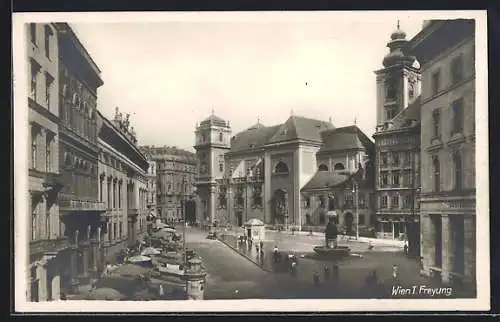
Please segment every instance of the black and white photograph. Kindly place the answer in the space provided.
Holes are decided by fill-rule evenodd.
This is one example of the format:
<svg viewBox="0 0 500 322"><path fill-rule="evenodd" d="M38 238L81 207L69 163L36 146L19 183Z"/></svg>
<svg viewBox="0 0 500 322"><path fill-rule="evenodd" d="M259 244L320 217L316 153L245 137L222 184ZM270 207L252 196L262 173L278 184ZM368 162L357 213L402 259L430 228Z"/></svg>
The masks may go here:
<svg viewBox="0 0 500 322"><path fill-rule="evenodd" d="M14 155L15 180L14 209L15 304L18 312L337 311L490 310L487 37L485 11L382 11L262 12L13 13Z"/></svg>

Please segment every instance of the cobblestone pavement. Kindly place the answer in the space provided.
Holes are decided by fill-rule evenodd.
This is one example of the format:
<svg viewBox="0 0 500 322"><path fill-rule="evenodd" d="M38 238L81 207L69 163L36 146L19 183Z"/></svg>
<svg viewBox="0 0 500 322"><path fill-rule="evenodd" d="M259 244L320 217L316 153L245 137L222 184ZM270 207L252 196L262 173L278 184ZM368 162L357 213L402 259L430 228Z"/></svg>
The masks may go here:
<svg viewBox="0 0 500 322"><path fill-rule="evenodd" d="M255 244L250 248L247 244L238 245L236 236L228 235L223 237L223 242L241 255L251 260L266 270L283 279L289 278L289 283L306 283L313 285L313 277L316 272L319 276L319 285L315 286L317 293L329 298L336 297L340 294L346 298L368 298L375 297L382 298L406 297L399 295L393 295L393 287L411 288L417 285L417 289L422 285L432 287L445 287L440 283L420 275L419 263L414 259L407 258L399 247L390 246L384 247L376 247L372 250L368 250L367 243L352 241L341 241L338 245L346 245L351 248L351 252L361 256L351 256L338 260L321 260L314 254L313 247L321 244L321 237L284 235L276 236L281 233L273 233L277 235L267 234L264 243L264 253L257 252ZM291 277L289 266L283 263L275 263L273 256L273 249L276 244L284 257L289 253L294 253L298 258L298 262L295 277ZM375 289L366 287L366 280L369 274L376 269L378 285ZM453 290L452 297L473 297L474 293L457 290ZM398 280L394 279L392 275L394 264L398 267ZM333 277L333 273L335 264L338 268L339 275L337 281ZM330 276L329 280L324 273L325 266L329 268ZM412 295L407 297L416 298Z"/></svg>

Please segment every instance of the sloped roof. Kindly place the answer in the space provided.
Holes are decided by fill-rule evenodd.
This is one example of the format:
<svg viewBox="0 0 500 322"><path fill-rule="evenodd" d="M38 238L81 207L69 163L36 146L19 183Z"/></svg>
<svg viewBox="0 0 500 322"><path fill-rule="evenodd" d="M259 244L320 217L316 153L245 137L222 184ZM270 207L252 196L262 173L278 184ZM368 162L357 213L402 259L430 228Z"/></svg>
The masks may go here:
<svg viewBox="0 0 500 322"><path fill-rule="evenodd" d="M420 96L415 99L413 103L408 106L398 114L395 117L392 121L392 129L398 129L406 127L412 127L420 124L421 100ZM413 124L409 121L416 121Z"/></svg>
<svg viewBox="0 0 500 322"><path fill-rule="evenodd" d="M357 126L353 125L354 126L349 126L335 129L327 131L321 133L323 144L319 152L326 152L357 149L366 149L370 150L374 148L374 144Z"/></svg>
<svg viewBox="0 0 500 322"><path fill-rule="evenodd" d="M270 139L268 144L296 140L303 140L315 142L322 142L320 132L327 130L333 129L335 128L331 123L327 122L303 117L297 116L291 116L285 123L281 125L279 129Z"/></svg>
<svg viewBox="0 0 500 322"><path fill-rule="evenodd" d="M326 171L318 171L301 190L318 189L322 189L328 186L332 187L337 186L349 180L350 176L349 174Z"/></svg>
<svg viewBox="0 0 500 322"><path fill-rule="evenodd" d="M250 150L259 148L266 144L271 136L275 134L280 125L278 125L267 127L262 125L258 127L253 126L246 130L237 134L232 138L231 143L231 152L237 152Z"/></svg>

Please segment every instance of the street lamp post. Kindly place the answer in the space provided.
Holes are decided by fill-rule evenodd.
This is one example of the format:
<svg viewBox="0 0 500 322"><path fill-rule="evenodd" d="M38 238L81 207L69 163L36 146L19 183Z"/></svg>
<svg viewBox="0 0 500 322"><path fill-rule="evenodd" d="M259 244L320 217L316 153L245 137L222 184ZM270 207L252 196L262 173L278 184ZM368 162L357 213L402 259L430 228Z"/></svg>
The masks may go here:
<svg viewBox="0 0 500 322"><path fill-rule="evenodd" d="M359 237L359 188L357 182L354 182L353 188L353 192L355 195L355 204L356 222L356 238L358 241Z"/></svg>
<svg viewBox="0 0 500 322"><path fill-rule="evenodd" d="M183 251L184 273L186 270L187 263L186 244L186 213L185 208L186 204L185 199L185 193L186 181L184 177L182 184L182 188L181 197L182 195L181 202L181 212L183 228Z"/></svg>

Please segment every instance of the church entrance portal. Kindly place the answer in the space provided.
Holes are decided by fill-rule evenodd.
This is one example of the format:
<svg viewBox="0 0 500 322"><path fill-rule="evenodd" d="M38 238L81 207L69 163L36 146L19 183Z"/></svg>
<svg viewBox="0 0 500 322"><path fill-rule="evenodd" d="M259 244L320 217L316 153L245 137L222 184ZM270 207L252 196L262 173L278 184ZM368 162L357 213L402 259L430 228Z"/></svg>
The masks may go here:
<svg viewBox="0 0 500 322"><path fill-rule="evenodd" d="M279 189L274 192L273 202L274 200L272 223L276 225L285 225L286 223L286 217L288 216L287 197L285 190Z"/></svg>

